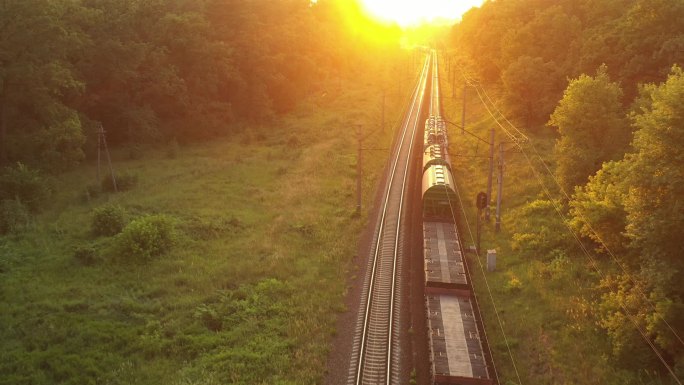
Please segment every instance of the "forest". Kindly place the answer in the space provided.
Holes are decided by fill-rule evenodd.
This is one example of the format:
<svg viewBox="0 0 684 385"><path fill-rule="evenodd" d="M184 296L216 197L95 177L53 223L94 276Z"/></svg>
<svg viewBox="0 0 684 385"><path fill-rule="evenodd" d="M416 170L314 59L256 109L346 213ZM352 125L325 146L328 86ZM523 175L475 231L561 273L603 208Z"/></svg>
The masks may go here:
<svg viewBox="0 0 684 385"><path fill-rule="evenodd" d="M588 257L591 266L610 266L591 280L582 283L596 287L586 309L572 312L588 312L587 323L595 323L609 339L616 364L622 367L657 371L665 377L684 376L684 264L681 251L684 208L681 197L684 193L684 78L684 3L677 0L637 1L628 0L584 1L503 0L485 2L482 7L469 11L453 29L448 46L457 55L462 70L475 86L493 90L503 111L530 137L531 144L522 144L522 151L534 152L537 144L551 137L555 144L547 157L549 174L545 182L553 194L529 199L514 222L512 245L543 260L562 260L566 256L581 261Z"/></svg>
<svg viewBox="0 0 684 385"><path fill-rule="evenodd" d="M161 0L145 1L89 0L28 1L11 0L0 3L0 133L0 165L22 164L47 171L61 171L80 163L91 150L101 126L112 144L184 142L203 140L225 134L233 122L266 122L275 115L287 113L306 96L323 90L322 81L340 76L364 61L364 52L381 52L393 49L390 37L398 44L398 32L363 18L359 9L340 1L329 0L312 3L308 0L250 1L228 0ZM382 49L372 35L384 36ZM350 13L354 14L354 25L350 23Z"/></svg>
<svg viewBox="0 0 684 385"><path fill-rule="evenodd" d="M333 0L0 0L0 335L0 384L289 384L321 383L337 314L343 311L347 277L363 217L354 214L353 185L356 137L340 134L350 130L350 122L378 132L366 141L377 148L386 147L413 76L406 54L400 50L398 27L380 25L365 16L352 1ZM365 158L364 208L384 161ZM117 182L110 178L99 136L104 129ZM380 131L380 102L387 115L387 129Z"/></svg>

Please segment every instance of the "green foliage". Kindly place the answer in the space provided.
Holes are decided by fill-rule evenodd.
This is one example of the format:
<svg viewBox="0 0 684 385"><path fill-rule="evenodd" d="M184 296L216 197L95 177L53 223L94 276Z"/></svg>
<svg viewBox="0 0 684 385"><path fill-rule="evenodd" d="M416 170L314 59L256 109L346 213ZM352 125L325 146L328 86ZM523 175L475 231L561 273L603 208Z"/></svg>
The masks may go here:
<svg viewBox="0 0 684 385"><path fill-rule="evenodd" d="M0 175L0 199L5 200L16 200L35 212L44 207L51 194L47 181L40 172L21 163L17 163L15 167L5 167Z"/></svg>
<svg viewBox="0 0 684 385"><path fill-rule="evenodd" d="M154 258L170 251L176 240L175 227L173 219L163 215L149 215L131 221L116 238L115 249L118 257L125 260L130 260L140 262L148 261Z"/></svg>
<svg viewBox="0 0 684 385"><path fill-rule="evenodd" d="M27 227L30 221L30 214L26 206L21 201L8 199L0 201L0 234L16 233Z"/></svg>
<svg viewBox="0 0 684 385"><path fill-rule="evenodd" d="M631 116L636 130L633 145L636 152L625 159L630 169L629 178L630 190L625 202L628 217L627 234L650 257L681 263L680 253L681 249L681 225L684 221L684 205L680 204L684 191L684 151L681 145L684 141L684 76L680 67L674 67L666 83L659 86L652 85L645 90L650 100L650 105Z"/></svg>
<svg viewBox="0 0 684 385"><path fill-rule="evenodd" d="M626 170L624 162L605 162L603 166L594 176L589 178L589 182L584 186L577 188L569 204L570 208L571 223L574 229L581 235L594 241L599 251L604 252L610 251L621 256L626 256L628 241L625 235L626 219L626 213L624 205L624 200L628 192L629 187L625 178Z"/></svg>
<svg viewBox="0 0 684 385"><path fill-rule="evenodd" d="M121 206L110 204L94 209L93 212L91 226L91 232L97 236L111 236L120 233L124 228L126 221L126 211Z"/></svg>
<svg viewBox="0 0 684 385"><path fill-rule="evenodd" d="M501 77L506 92L505 96L506 102L514 115L524 118L527 127L538 125L545 122L558 101L560 95L557 77L560 71L554 63L546 62L540 57L521 56L514 61L502 72Z"/></svg>
<svg viewBox="0 0 684 385"><path fill-rule="evenodd" d="M4 2L0 17L3 39L0 49L3 53L3 68L0 72L0 157L0 164L21 161L46 169L58 171L71 166L82 159L83 154L80 148L84 141L77 112L67 105L67 100L73 103L83 89L83 83L76 78L71 60L83 45L83 32L69 23L73 16L79 15L79 6L70 2L49 2L28 0Z"/></svg>
<svg viewBox="0 0 684 385"><path fill-rule="evenodd" d="M635 131L632 152L625 155L623 160L604 164L603 168L584 188L578 189L571 204L574 224L582 234L596 240L601 239L628 270L618 276L605 279L602 284L605 291L600 302L601 324L610 338L614 353L624 365L658 368L658 362L653 360L653 354L643 340L647 339L676 361L681 360L684 350L670 329L679 330L684 326L684 291L681 286L684 263L681 258L681 228L684 223L684 207L679 203L684 192L684 157L681 145L684 141L684 77L681 69L675 67L665 84L644 86L638 108L631 116ZM634 322L642 329L643 335L636 330ZM590 224L595 233L589 229Z"/></svg>
<svg viewBox="0 0 684 385"><path fill-rule="evenodd" d="M87 205L75 200L94 175L93 165L79 166L56 177L53 202L21 233L0 239L0 319L0 331L0 383L63 384L306 384L323 383L336 315L343 311L347 276L365 214L352 221L347 214L354 208L354 195L346 193L354 183L354 173L348 171L349 157L329 155L355 153L355 140L339 133L349 126L343 117L363 108L381 92L376 80L383 68L393 68L369 50L370 70L344 83L333 98L314 98L317 107L277 120L267 129L244 124L239 130L260 132L261 138L246 146L235 136L202 143L187 143L187 136L177 137L183 148L175 159L166 158L165 149L152 147L143 162L127 160L126 150L113 150L115 167L134 170L146 189L136 188L111 200L133 213L167 213L177 221L177 241L166 257L156 257L148 264L116 259L122 233L113 237L83 238L92 225L92 208L103 206L108 197L100 195ZM120 6L135 14L138 5L161 12L175 2L116 2L95 0L88 5ZM109 82L95 84L91 92L107 99L106 88L149 86L118 81L124 73L106 72ZM387 88L387 115L399 114L406 90ZM386 160L383 153L366 157L367 175L376 175ZM369 139L369 145L385 149L391 140L390 129ZM141 22L108 32L121 36L149 26ZM291 151L286 144L294 136L311 151ZM364 127L375 127L379 113L361 117ZM371 201L373 179L367 178L363 205ZM235 7L259 3L266 7L280 2L235 2ZM108 57L123 64L132 58L111 53ZM191 132L199 129L194 121L181 129ZM104 15L93 14L90 22L100 22ZM289 171L283 177L277 173L281 167ZM181 43L181 35L166 39ZM128 16L111 14L123 22ZM117 130L107 126L108 137ZM156 13L150 13L147 20L156 20ZM109 55L104 47L98 54Z"/></svg>
<svg viewBox="0 0 684 385"><path fill-rule="evenodd" d="M90 245L80 245L74 249L73 258L80 264L84 266L90 266L95 264L99 259L99 254L97 250L94 246Z"/></svg>
<svg viewBox="0 0 684 385"><path fill-rule="evenodd" d="M555 205L560 207L560 203L546 200L535 200L524 205L512 215L512 221L515 232L512 237L511 247L515 250L520 250L535 255L539 258L544 259L553 254L554 250L559 249L566 249L572 244L572 240L568 240L565 235L566 231L566 226L561 222L554 206Z"/></svg>
<svg viewBox="0 0 684 385"><path fill-rule="evenodd" d="M514 275L511 275L510 279L505 283L504 288L507 292L513 292L511 293L519 292L523 287L523 285L519 278Z"/></svg>
<svg viewBox="0 0 684 385"><path fill-rule="evenodd" d="M684 28L684 6L680 0L637 1L621 0L600 1L584 0L539 1L525 0L521 1L490 1L466 13L454 29L453 38L456 52L465 56L463 63L468 63L468 70L489 89L503 85L505 96L505 108L529 125L541 124L552 110L549 104L556 102L565 85L565 79L593 72L604 63L608 66L612 78L624 88L627 103L633 99L639 84L663 80L672 64L684 62L681 32ZM540 62L527 68L519 66L531 58ZM521 84L516 84L515 74L519 74ZM532 118L539 115L539 122ZM533 77L536 72L542 76Z"/></svg>
<svg viewBox="0 0 684 385"><path fill-rule="evenodd" d="M673 332L679 330L684 323L684 304L679 296L673 295L673 288L679 285L671 265L665 262L654 260L644 263L640 273L629 276L625 274L604 279L601 284L605 292L600 301L600 325L605 328L611 341L614 354L622 365L629 366L658 368L662 365L657 359L645 340L649 339L659 351L677 359L684 353L680 342ZM635 324L642 330L636 330Z"/></svg>
<svg viewBox="0 0 684 385"><path fill-rule="evenodd" d="M605 67L601 67L594 78L584 75L571 81L564 93L563 98L554 111L548 124L557 127L560 135L554 150L557 164L556 175L565 191L572 192L575 186L583 185L601 166L604 161L617 159L623 155L631 134L621 102L622 92L618 84L610 82Z"/></svg>
<svg viewBox="0 0 684 385"><path fill-rule="evenodd" d="M0 81L0 166L20 161L45 170L61 172L83 161L84 126L97 121L106 129L108 142L113 145L159 143L172 136L183 142L212 139L220 135L233 134L238 124L248 121L270 122L277 116L293 111L302 100L331 86L330 79L346 79L368 65L367 52L373 52L377 57L399 53L399 33L395 27L382 26L345 1L323 0L316 2L293 0L273 2L251 1L180 0L162 2L38 0L4 2L1 15L3 64ZM94 144L97 133L93 132L87 140ZM130 155L136 159L141 153L133 150ZM359 33L359 26L370 33Z"/></svg>
<svg viewBox="0 0 684 385"><path fill-rule="evenodd" d="M137 185L138 181L138 177L136 174L126 172L115 174L114 180L110 174L103 178L101 183L101 187L103 191L112 192L119 191L119 192L131 190ZM114 181L116 182L116 190L114 185Z"/></svg>

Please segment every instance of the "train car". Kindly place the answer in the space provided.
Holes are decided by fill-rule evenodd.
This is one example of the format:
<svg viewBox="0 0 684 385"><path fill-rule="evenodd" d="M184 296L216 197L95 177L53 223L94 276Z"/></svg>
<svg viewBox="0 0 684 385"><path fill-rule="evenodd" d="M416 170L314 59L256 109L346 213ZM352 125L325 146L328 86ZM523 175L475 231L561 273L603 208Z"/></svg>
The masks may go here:
<svg viewBox="0 0 684 385"><path fill-rule="evenodd" d="M423 222L424 245L423 250L426 293L443 293L445 289L449 289L451 293L456 293L463 296L470 296L470 284L465 269L461 245L454 224L447 222Z"/></svg>
<svg viewBox="0 0 684 385"><path fill-rule="evenodd" d="M447 133L446 122L441 116L437 116L435 120L435 130L439 133L438 136L441 141L442 146L448 146L448 138Z"/></svg>
<svg viewBox="0 0 684 385"><path fill-rule="evenodd" d="M430 167L434 165L444 165L447 169L447 170L451 171L451 164L448 153L444 147L438 144L432 144L427 146L424 150L423 155L423 173Z"/></svg>
<svg viewBox="0 0 684 385"><path fill-rule="evenodd" d="M436 122L434 116L429 116L426 120L424 130L424 146L431 144L436 144L435 132Z"/></svg>
<svg viewBox="0 0 684 385"><path fill-rule="evenodd" d="M449 293L427 294L426 303L428 315L429 339L431 354L431 360L433 384L438 385L494 385L485 359L472 303L470 298Z"/></svg>
<svg viewBox="0 0 684 385"><path fill-rule="evenodd" d="M440 164L436 164L428 167L423 174L422 185L422 196L423 216L424 220L436 220L453 221L455 210L455 205L458 199L454 189L453 179L450 171L447 166Z"/></svg>

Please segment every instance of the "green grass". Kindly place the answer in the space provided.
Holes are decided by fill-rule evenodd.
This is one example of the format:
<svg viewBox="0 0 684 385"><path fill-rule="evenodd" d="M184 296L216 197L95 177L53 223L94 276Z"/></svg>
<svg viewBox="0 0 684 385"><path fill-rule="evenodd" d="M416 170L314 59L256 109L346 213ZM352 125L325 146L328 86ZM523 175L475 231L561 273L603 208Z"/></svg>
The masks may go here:
<svg viewBox="0 0 684 385"><path fill-rule="evenodd" d="M204 144L147 149L131 158L124 148L114 153L115 172L137 176L138 183L129 191L88 196L86 188L96 182L94 164L86 165L58 177L50 206L21 233L0 237L0 384L306 384L321 383L337 313L343 312L350 262L356 251L356 241L367 215L355 215L356 123L369 132L379 128L380 86L370 74L345 83L345 89L314 96L291 115L261 127L247 127L244 133ZM116 205L125 211L126 222L148 215L162 215L174 221L174 242L170 251L142 262L117 255L118 236L94 236L91 227L94 211L106 205ZM364 208L368 208L376 180L388 153L379 151L364 154ZM386 116L398 116L407 90L388 91ZM365 147L388 148L391 129L368 137ZM79 247L95 254L95 260L88 264L73 256Z"/></svg>
<svg viewBox="0 0 684 385"><path fill-rule="evenodd" d="M537 211L530 216L523 215L525 204L546 198L524 155L516 150L506 151L502 207L502 231L496 234L494 227L494 205L491 221L482 226L482 250L497 249L497 266L495 272L484 272L474 255L469 256L475 288L482 310L487 333L493 352L495 364L502 384L518 384L514 361L522 384L616 384L659 384L668 382L654 374L620 366L612 356L610 344L604 331L599 328L593 310L600 293L597 287L600 279L583 253L573 251L574 240L553 210ZM455 177L465 206L466 214L474 235L476 218L475 197L478 192L487 190L488 147L452 127L450 134ZM497 158L499 142L508 138L489 116L474 91L469 89L467 129L488 141L490 127L496 127ZM515 247L514 234L524 232L527 225L531 239L538 240L545 227L551 230L547 233L569 247L563 248ZM555 138L550 128L543 128L549 131L533 138L535 147L553 170L552 153ZM461 117L462 86L457 84L456 99L444 98L446 117L454 120ZM542 177L556 199L561 197L547 174ZM451 96L451 85L443 81L442 96ZM474 244L464 226L464 245ZM602 271L611 271L610 261L600 261ZM496 164L492 196L496 197ZM496 90L488 90L493 100L497 100ZM486 265L486 257L484 252L479 262ZM535 162L535 166L543 176L542 166ZM515 145L508 143L506 149L514 149ZM493 304L501 321L500 326Z"/></svg>

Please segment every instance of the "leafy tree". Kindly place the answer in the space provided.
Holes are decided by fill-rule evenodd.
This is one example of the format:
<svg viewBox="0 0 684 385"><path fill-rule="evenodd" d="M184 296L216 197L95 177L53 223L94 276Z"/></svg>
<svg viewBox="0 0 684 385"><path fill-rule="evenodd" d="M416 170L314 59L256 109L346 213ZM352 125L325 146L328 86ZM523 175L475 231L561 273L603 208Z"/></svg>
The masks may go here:
<svg viewBox="0 0 684 385"><path fill-rule="evenodd" d="M561 5L553 5L547 8L541 7L531 20L518 28L511 29L502 39L502 46L501 50L502 60L506 63L512 63L524 56L541 58L543 62L554 63L557 68L547 73L545 77L551 77L560 73L560 80L574 68L574 62L579 56L579 38L581 34L581 23L576 16L566 13Z"/></svg>
<svg viewBox="0 0 684 385"><path fill-rule="evenodd" d="M560 98L560 92L555 91L559 88L557 82L559 71L554 63L546 62L541 58L537 57L521 56L516 60L503 72L501 76L504 87L506 104L515 116L523 117L528 127L541 123L545 121Z"/></svg>
<svg viewBox="0 0 684 385"><path fill-rule="evenodd" d="M684 194L684 151L681 145L684 141L684 79L681 67L674 67L667 81L660 86L650 85L644 89L645 97L649 102L641 111L632 115L632 120L636 130L633 145L636 152L625 159L630 165L630 190L624 205L628 213L627 233L639 248L645 251L649 257L666 260L679 264L683 262L680 257L681 245L681 226L684 221L684 206L681 202L681 198Z"/></svg>
<svg viewBox="0 0 684 385"><path fill-rule="evenodd" d="M554 111L548 124L557 127L560 136L554 149L557 164L556 175L566 192L572 192L574 187L586 183L588 177L600 169L603 162L615 159L623 155L629 140L630 131L621 102L622 93L618 84L610 82L605 67L600 67L595 77L584 75L571 81L564 93L563 97Z"/></svg>
<svg viewBox="0 0 684 385"><path fill-rule="evenodd" d="M82 91L83 83L77 79L70 61L72 55L82 44L84 37L78 30L69 28L66 24L70 14L78 12L79 6L75 3L63 1L48 2L37 0L8 0L0 4L0 57L0 164L21 161L25 163L58 170L68 167L81 160L83 156L81 149L84 140L78 113L67 103Z"/></svg>
<svg viewBox="0 0 684 385"><path fill-rule="evenodd" d="M49 184L40 172L19 162L13 167L5 167L0 174L0 200L14 200L29 208L32 211L37 212L45 205L51 193Z"/></svg>
<svg viewBox="0 0 684 385"><path fill-rule="evenodd" d="M584 186L578 187L569 204L570 206L571 224L582 236L593 240L600 252L607 252L606 247L617 256L624 257L628 250L629 239L625 236L626 216L624 201L629 188L625 180L626 166L623 162L610 161L604 163L602 168L595 175L590 177L588 183Z"/></svg>
<svg viewBox="0 0 684 385"><path fill-rule="evenodd" d="M679 203L684 192L684 152L680 145L684 140L684 79L680 67L674 67L667 81L661 85L649 85L643 88L638 110L631 115L635 130L632 151L619 161L605 163L602 170L584 187L578 190L571 204L574 224L587 236L596 239L583 224L586 219L609 248L625 263L627 271L619 276L606 279L602 284L605 290L599 309L602 326L606 329L613 344L614 352L627 365L662 368L643 339L648 337L669 361L684 363L684 349L674 331L680 334L684 328L684 290L681 285L684 275L684 261L681 257L681 227L684 223L684 207ZM643 337L634 326L635 322L642 329Z"/></svg>

